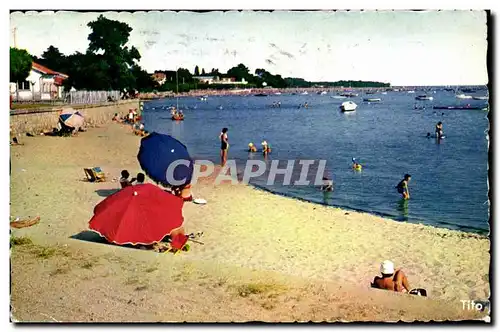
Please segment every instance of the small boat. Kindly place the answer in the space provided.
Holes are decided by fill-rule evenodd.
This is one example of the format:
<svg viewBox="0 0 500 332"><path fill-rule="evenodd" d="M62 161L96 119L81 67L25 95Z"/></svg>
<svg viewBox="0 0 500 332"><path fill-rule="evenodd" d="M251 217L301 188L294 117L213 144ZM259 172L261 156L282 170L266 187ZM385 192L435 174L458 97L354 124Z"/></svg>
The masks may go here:
<svg viewBox="0 0 500 332"><path fill-rule="evenodd" d="M411 91L407 91L407 93L412 94L416 93L415 92L414 90L409 90Z"/></svg>
<svg viewBox="0 0 500 332"><path fill-rule="evenodd" d="M381 100L381 98L364 98L363 101L368 102L380 102Z"/></svg>
<svg viewBox="0 0 500 332"><path fill-rule="evenodd" d="M269 95L262 93L257 93L259 94L255 94L254 96L259 97L265 97Z"/></svg>
<svg viewBox="0 0 500 332"><path fill-rule="evenodd" d="M484 108L484 106L434 106L433 109L440 109L457 110L483 110Z"/></svg>
<svg viewBox="0 0 500 332"><path fill-rule="evenodd" d="M477 100L487 100L490 98L487 96L473 96L472 99Z"/></svg>
<svg viewBox="0 0 500 332"><path fill-rule="evenodd" d="M366 93L367 95L374 94L376 93L373 91L366 91Z"/></svg>
<svg viewBox="0 0 500 332"><path fill-rule="evenodd" d="M417 100L433 100L433 97L432 96L420 95L414 98Z"/></svg>
<svg viewBox="0 0 500 332"><path fill-rule="evenodd" d="M383 95L387 95L387 92L382 92L381 94Z"/></svg>
<svg viewBox="0 0 500 332"><path fill-rule="evenodd" d="M331 96L332 98L337 99L345 99L348 97L341 95L334 95L336 96Z"/></svg>
<svg viewBox="0 0 500 332"><path fill-rule="evenodd" d="M322 95L326 95L327 93L327 91L323 91L319 94Z"/></svg>
<svg viewBox="0 0 500 332"><path fill-rule="evenodd" d="M172 121L183 121L184 119L184 115L182 114L178 115L180 114L176 114L171 117Z"/></svg>
<svg viewBox="0 0 500 332"><path fill-rule="evenodd" d="M340 108L342 112L351 112L356 110L357 106L354 102L350 101L346 101L341 104Z"/></svg>
<svg viewBox="0 0 500 332"><path fill-rule="evenodd" d="M273 93L276 95L281 95L281 92L275 92L277 93Z"/></svg>
<svg viewBox="0 0 500 332"><path fill-rule="evenodd" d="M459 99L472 99L472 96L463 94L460 94L455 96Z"/></svg>
<svg viewBox="0 0 500 332"><path fill-rule="evenodd" d="M309 92L305 91L300 94L304 95L308 95L308 93Z"/></svg>
<svg viewBox="0 0 500 332"><path fill-rule="evenodd" d="M201 101L207 101L208 96L203 96L198 99Z"/></svg>
<svg viewBox="0 0 500 332"><path fill-rule="evenodd" d="M355 93L343 93L339 96L350 97L356 97L359 95Z"/></svg>

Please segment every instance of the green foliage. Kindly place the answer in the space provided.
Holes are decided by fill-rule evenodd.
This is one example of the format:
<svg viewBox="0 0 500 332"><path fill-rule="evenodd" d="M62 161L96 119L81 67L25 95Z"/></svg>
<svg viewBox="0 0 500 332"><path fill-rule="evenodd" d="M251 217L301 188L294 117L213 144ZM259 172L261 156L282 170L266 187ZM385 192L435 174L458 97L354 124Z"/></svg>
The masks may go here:
<svg viewBox="0 0 500 332"><path fill-rule="evenodd" d="M30 54L25 50L10 47L10 82L20 82L25 80L29 75L32 65L32 58Z"/></svg>
<svg viewBox="0 0 500 332"><path fill-rule="evenodd" d="M199 76L200 74L199 68L196 64L194 71L194 76Z"/></svg>

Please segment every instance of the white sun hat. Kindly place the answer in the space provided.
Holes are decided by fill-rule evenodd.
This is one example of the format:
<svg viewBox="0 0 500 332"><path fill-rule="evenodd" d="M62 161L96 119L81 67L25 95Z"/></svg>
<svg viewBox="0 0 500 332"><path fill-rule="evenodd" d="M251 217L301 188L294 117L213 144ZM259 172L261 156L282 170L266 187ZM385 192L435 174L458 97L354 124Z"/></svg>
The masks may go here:
<svg viewBox="0 0 500 332"><path fill-rule="evenodd" d="M266 140L265 140L260 144L263 145L268 145Z"/></svg>
<svg viewBox="0 0 500 332"><path fill-rule="evenodd" d="M380 272L383 274L393 274L394 272L394 264L393 262L389 260L385 260L385 261L381 263L380 268Z"/></svg>

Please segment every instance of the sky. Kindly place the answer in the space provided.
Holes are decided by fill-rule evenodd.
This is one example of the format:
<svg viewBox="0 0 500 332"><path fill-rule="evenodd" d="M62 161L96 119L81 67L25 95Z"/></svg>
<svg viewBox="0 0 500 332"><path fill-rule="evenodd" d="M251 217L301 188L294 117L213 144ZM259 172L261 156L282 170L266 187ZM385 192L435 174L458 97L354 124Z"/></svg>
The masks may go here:
<svg viewBox="0 0 500 332"><path fill-rule="evenodd" d="M309 11L295 12L287 11L259 12L253 11L209 12L205 13L160 11L148 12L103 12L107 18L124 22L133 27L128 44L137 47L141 55L140 65L149 72L157 70L174 70L179 67L188 68L192 73L196 65L208 71L215 67L224 72L240 63L247 65L252 72L258 68L263 68L274 74L280 74L285 77L300 77L310 81L365 80L388 82L394 85L471 85L488 83L487 62L487 36L486 13L482 11ZM14 47L14 27L16 45L39 57L51 45L58 47L61 52L70 54L76 51L85 52L88 45L87 35L91 32L87 23L97 18L101 13L55 12L12 12L10 16L10 45Z"/></svg>

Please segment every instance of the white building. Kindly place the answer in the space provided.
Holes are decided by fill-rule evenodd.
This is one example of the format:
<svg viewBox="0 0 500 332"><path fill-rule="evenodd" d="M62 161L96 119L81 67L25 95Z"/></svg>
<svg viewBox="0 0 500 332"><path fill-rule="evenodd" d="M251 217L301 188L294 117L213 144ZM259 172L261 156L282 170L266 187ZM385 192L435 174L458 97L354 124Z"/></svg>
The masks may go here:
<svg viewBox="0 0 500 332"><path fill-rule="evenodd" d="M64 74L55 71L34 62L32 64L32 68L28 77L22 82L10 82L10 93L13 100L48 100L61 99L63 96L63 89L62 82L69 77Z"/></svg>
<svg viewBox="0 0 500 332"><path fill-rule="evenodd" d="M243 78L242 81L236 81L235 78L231 77L227 77L219 78L219 76L193 76L193 78L197 80L201 83L208 84L239 84L244 85L248 83Z"/></svg>

